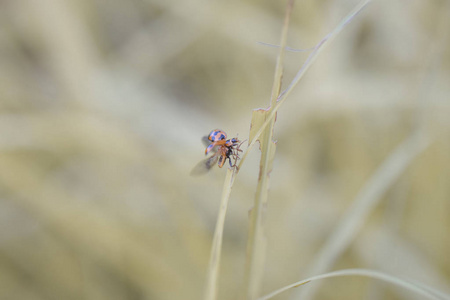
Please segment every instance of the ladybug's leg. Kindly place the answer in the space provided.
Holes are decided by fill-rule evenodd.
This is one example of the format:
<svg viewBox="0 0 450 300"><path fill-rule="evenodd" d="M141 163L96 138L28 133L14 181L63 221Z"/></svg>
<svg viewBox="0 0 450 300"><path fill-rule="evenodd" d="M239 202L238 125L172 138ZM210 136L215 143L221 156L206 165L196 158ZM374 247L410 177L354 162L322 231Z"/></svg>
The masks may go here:
<svg viewBox="0 0 450 300"><path fill-rule="evenodd" d="M221 169L222 168L225 162L226 158L225 156L221 155L219 158L218 165Z"/></svg>
<svg viewBox="0 0 450 300"><path fill-rule="evenodd" d="M212 143L206 148L205 152L205 156L207 154L214 148L215 144L216 143Z"/></svg>

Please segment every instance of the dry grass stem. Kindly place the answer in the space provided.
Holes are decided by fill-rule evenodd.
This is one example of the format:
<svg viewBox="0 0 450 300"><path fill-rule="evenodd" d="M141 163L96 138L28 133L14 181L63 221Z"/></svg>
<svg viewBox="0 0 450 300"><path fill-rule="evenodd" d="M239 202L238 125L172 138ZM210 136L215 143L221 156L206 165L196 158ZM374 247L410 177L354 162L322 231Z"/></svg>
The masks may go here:
<svg viewBox="0 0 450 300"><path fill-rule="evenodd" d="M428 299L439 300L446 300L450 299L450 295L444 293L431 287L419 282L404 279L377 271L365 269L346 269L323 274L305 279L286 286L277 290L258 299L259 300L267 300L288 290L311 282L328 278L347 276L361 276L368 277L384 281L411 291Z"/></svg>

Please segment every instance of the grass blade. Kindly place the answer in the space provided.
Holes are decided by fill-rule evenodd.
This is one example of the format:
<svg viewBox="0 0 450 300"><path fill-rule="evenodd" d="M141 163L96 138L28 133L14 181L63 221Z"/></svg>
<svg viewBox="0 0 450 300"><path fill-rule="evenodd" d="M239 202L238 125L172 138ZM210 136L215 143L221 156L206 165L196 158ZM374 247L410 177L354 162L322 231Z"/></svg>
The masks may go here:
<svg viewBox="0 0 450 300"><path fill-rule="evenodd" d="M204 298L206 300L212 300L217 298L218 282L218 277L220 266L220 261L224 227L224 223L227 210L228 203L231 191L234 182L235 174L234 169L227 169L227 173L225 178L218 217L217 216L216 226L213 239L208 270Z"/></svg>
<svg viewBox="0 0 450 300"><path fill-rule="evenodd" d="M259 140L261 148L260 170L253 209L251 211L249 233L247 245L247 256L244 279L244 287L246 291L246 299L255 299L258 295L263 277L263 272L265 261L266 242L264 230L263 217L264 212L263 208L267 204L268 192L269 175L272 169L276 146L273 140L273 129L276 118L269 118L271 111L276 104L281 89L283 70L284 55L290 18L295 0L289 0L287 7L281 36L280 49L276 65L272 90L270 107L266 110L260 109L253 111L249 139L254 139L258 129L261 129L262 136L256 137L255 141ZM265 121L268 121L267 126L262 127Z"/></svg>
<svg viewBox="0 0 450 300"><path fill-rule="evenodd" d="M238 171L245 160L247 155L253 147L260 136L265 129L274 118L278 110L284 103L288 96L301 79L320 53L342 30L358 13L360 13L371 0L362 0L346 17L342 19L335 29L325 36L314 48L313 52L309 55L307 59L287 88L278 96L276 104L272 107L264 123L256 132L250 140L248 147L242 156L238 167ZM285 45L281 45L280 48L282 51L285 47Z"/></svg>
<svg viewBox="0 0 450 300"><path fill-rule="evenodd" d="M257 300L267 300L288 290L317 280L335 277L350 276L363 276L381 280L409 290L430 299L437 300L450 300L450 295L444 293L426 285L415 281L403 279L401 278L377 271L365 269L345 269L311 277L286 286L275 291L260 298Z"/></svg>

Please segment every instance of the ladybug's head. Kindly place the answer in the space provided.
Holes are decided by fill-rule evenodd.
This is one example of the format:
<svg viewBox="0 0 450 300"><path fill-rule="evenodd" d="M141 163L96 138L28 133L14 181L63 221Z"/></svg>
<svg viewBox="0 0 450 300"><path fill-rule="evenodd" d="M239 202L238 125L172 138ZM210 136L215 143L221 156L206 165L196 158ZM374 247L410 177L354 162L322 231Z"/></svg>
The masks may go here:
<svg viewBox="0 0 450 300"><path fill-rule="evenodd" d="M225 145L228 147L231 147L240 142L237 138L233 138L228 140L227 140Z"/></svg>

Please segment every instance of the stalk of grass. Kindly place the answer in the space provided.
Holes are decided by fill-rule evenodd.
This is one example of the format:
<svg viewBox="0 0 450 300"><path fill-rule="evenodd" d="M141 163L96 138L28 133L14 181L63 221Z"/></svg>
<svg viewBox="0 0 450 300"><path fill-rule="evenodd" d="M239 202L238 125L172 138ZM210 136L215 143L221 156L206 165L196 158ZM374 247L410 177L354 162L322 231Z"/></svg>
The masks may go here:
<svg viewBox="0 0 450 300"><path fill-rule="evenodd" d="M280 50L275 71L271 100L271 106L266 110L254 110L252 117L252 124L249 137L249 144L242 157L236 169L228 171L223 190L220 210L214 235L205 291L205 300L216 299L217 291L223 228L227 205L235 177L242 166L248 154L258 140L260 141L261 153L260 174L255 199L255 204L252 211L248 243L248 254L244 277L245 299L256 299L263 274L264 254L265 249L262 223L263 209L267 199L269 177L275 152L275 144L272 139L273 129L275 117L278 110L320 53L342 30L371 0L363 0L339 23L337 27L323 38L316 46L287 88L280 94L283 69L284 52L286 45L288 26L294 0L289 0L281 38Z"/></svg>
<svg viewBox="0 0 450 300"><path fill-rule="evenodd" d="M444 293L440 291L422 283L411 280L404 279L384 273L367 269L347 269L327 273L320 275L311 277L286 286L257 299L260 300L265 300L270 299L290 289L295 288L313 281L334 277L351 276L364 276L384 281L406 289L433 300L450 300L450 295Z"/></svg>
<svg viewBox="0 0 450 300"><path fill-rule="evenodd" d="M251 221L248 242L248 255L244 281L247 294L247 299L256 299L262 278L264 261L265 243L263 226L262 222L263 208L267 201L269 174L272 168L272 164L275 151L275 145L272 140L273 129L276 113L281 106L320 53L325 47L371 0L364 0L359 3L338 25L334 30L324 37L320 43L315 46L313 51L287 88L280 94L281 81L282 75L282 64L284 57L284 51L286 46L287 32L289 21L289 17L292 10L293 0L288 3L282 34L279 53L275 73L271 101L271 106L266 110L255 110L252 119L252 125L249 138L250 142L247 150L244 154L238 168L241 166L250 150L259 139L261 147L261 155L260 172L254 205L251 216Z"/></svg>
<svg viewBox="0 0 450 300"><path fill-rule="evenodd" d="M220 266L221 248L222 244L223 236L224 223L226 215L229 198L234 181L235 175L235 169L227 169L227 173L225 179L221 198L221 202L218 216L217 218L215 231L213 239L208 271L207 275L207 279L204 297L205 300L212 300L217 298L218 282L218 277Z"/></svg>
<svg viewBox="0 0 450 300"><path fill-rule="evenodd" d="M266 205L268 196L269 180L269 175L272 169L273 161L276 149L276 145L273 141L273 130L275 122L275 118L268 118L271 112L275 106L281 89L283 70L284 55L290 18L295 0L289 0L287 7L281 35L280 48L276 65L272 90L270 106L268 109L260 109L253 111L249 138L252 139L258 128L259 130L267 119L267 126L261 130L261 135L258 139L260 143L261 154L259 175L253 209L251 210L250 219L249 233L247 245L247 257L244 276L244 286L246 299L256 299L258 295L262 281L265 258L266 242L263 220L263 209Z"/></svg>
<svg viewBox="0 0 450 300"><path fill-rule="evenodd" d="M341 20L339 24L318 43L313 49L314 49L288 86L284 91L280 93L274 106L272 106L267 118L254 135L253 138L250 138L249 144L245 152L244 152L238 165L238 170L240 169L248 154L255 144L262 133L275 116L278 110L284 103L288 96L297 85L318 56L329 44L344 28L355 16L363 10L365 6L369 4L372 0L362 0L350 11L348 15Z"/></svg>

